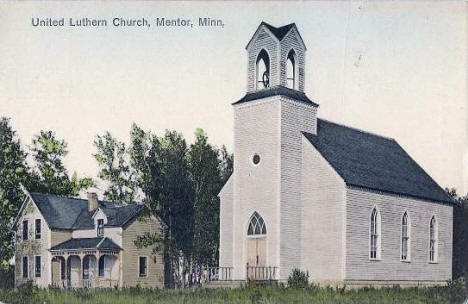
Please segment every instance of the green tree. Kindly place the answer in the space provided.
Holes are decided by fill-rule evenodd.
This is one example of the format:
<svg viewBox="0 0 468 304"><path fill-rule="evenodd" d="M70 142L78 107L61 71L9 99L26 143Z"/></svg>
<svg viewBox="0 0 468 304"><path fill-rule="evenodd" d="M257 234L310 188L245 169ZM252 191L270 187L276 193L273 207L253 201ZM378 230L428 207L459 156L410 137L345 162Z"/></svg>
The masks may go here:
<svg viewBox="0 0 468 304"><path fill-rule="evenodd" d="M98 175L99 178L107 182L107 188L104 193L105 197L110 200L116 202L124 202L131 203L135 201L136 192L132 169L129 165L127 151L125 143L119 141L108 132L104 133L106 134L96 136L94 143L97 150L97 153L93 155L98 163L100 169Z"/></svg>
<svg viewBox="0 0 468 304"><path fill-rule="evenodd" d="M468 258L467 254L468 250L468 196L459 197L454 189L446 189L447 193L455 200L453 216L453 251L452 272L453 280L464 276L465 280L468 276Z"/></svg>
<svg viewBox="0 0 468 304"><path fill-rule="evenodd" d="M194 212L193 235L193 261L195 268L191 272L195 272L196 280L200 281L201 269L205 266L216 265L218 260L219 238L219 199L217 196L222 187L230 174L228 171L232 169L232 157L229 155L224 147L220 150L208 143L208 135L201 129L197 129L195 133L195 143L190 146L189 156L190 172L193 185L194 195Z"/></svg>
<svg viewBox="0 0 468 304"><path fill-rule="evenodd" d="M183 283L183 274L178 269L186 269L186 264L191 262L192 242L193 193L188 168L187 154L188 148L182 135L174 131L166 131L165 135L160 138L150 132L146 132L134 124L131 131L131 147L130 151L131 163L135 171L135 177L138 187L144 194L144 201L151 213L159 219L162 225L159 235L150 235L142 236L139 240L140 244L147 246L153 246L157 250L162 251L165 263L165 279L166 287L181 287Z"/></svg>
<svg viewBox="0 0 468 304"><path fill-rule="evenodd" d="M67 148L67 144L64 140L58 139L53 131L41 131L39 135L34 136L30 149L32 157L34 161L34 170L30 177L30 185L29 190L52 194L63 195L78 195L80 190L87 188L93 185L92 179L88 178L78 178L76 171L70 180L68 172L63 163L63 158L67 156L68 152Z"/></svg>
<svg viewBox="0 0 468 304"><path fill-rule="evenodd" d="M24 195L20 188L20 183L28 183L29 168L26 162L27 153L22 148L19 139L10 124L10 119L2 117L0 120L0 268L6 267L13 254L13 242L11 233L9 232L12 223L24 199Z"/></svg>

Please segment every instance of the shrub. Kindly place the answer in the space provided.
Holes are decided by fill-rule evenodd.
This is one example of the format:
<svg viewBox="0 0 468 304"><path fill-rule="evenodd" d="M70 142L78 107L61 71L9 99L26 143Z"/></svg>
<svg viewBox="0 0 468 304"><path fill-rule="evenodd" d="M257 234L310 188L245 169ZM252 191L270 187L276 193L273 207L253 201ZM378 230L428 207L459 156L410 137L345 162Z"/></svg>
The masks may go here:
<svg viewBox="0 0 468 304"><path fill-rule="evenodd" d="M448 281L447 286L451 302L454 303L460 303L465 299L467 295L466 284L465 279L462 277L459 278L453 281Z"/></svg>
<svg viewBox="0 0 468 304"><path fill-rule="evenodd" d="M288 278L288 286L291 288L304 288L308 287L308 283L309 275L308 271L306 272L300 270L300 269L294 268L296 269L293 269L289 277Z"/></svg>
<svg viewBox="0 0 468 304"><path fill-rule="evenodd" d="M0 264L0 289L14 288L14 267L10 265L3 267Z"/></svg>

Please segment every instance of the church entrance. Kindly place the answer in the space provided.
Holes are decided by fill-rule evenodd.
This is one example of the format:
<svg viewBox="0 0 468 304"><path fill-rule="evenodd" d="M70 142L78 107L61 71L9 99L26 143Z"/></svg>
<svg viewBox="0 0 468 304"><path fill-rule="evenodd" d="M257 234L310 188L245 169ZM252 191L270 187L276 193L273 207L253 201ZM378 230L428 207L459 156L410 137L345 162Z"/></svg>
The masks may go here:
<svg viewBox="0 0 468 304"><path fill-rule="evenodd" d="M247 262L249 266L266 266L266 236L262 237L248 237L247 242Z"/></svg>
<svg viewBox="0 0 468 304"><path fill-rule="evenodd" d="M247 256L247 278L250 280L262 280L266 279L264 271L267 265L266 257L267 249L267 232L265 223L262 217L256 212L254 212L250 219L247 234L246 246Z"/></svg>

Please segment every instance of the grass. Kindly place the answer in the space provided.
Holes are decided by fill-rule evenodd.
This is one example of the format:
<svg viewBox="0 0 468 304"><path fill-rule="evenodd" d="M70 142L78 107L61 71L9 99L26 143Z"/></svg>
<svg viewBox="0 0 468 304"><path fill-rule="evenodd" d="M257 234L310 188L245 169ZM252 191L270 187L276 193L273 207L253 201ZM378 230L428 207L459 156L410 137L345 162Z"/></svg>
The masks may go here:
<svg viewBox="0 0 468 304"><path fill-rule="evenodd" d="M39 289L32 287L17 289L6 289L0 290L0 301L11 304L18 303L79 304L111 304L130 303L135 304L152 303L156 304L169 303L260 303L270 304L289 303L357 303L361 304L372 303L386 304L395 303L423 303L427 304L436 303L462 303L465 297L465 291L464 284L455 281L444 287L412 288L402 289L398 287L377 289L371 288L363 288L358 290L342 288L320 288L313 286L302 288L287 288L282 285L270 286L249 286L233 289L211 289L199 288L180 290L143 289L139 288L80 290Z"/></svg>

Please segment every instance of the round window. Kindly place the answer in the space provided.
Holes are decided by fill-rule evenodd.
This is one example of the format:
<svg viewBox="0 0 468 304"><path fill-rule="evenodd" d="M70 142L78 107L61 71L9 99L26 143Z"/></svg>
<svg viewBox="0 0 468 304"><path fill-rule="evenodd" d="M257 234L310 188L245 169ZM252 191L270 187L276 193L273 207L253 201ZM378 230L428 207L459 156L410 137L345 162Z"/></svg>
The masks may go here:
<svg viewBox="0 0 468 304"><path fill-rule="evenodd" d="M260 156L258 154L254 154L252 158L252 160L253 164L258 165L260 161Z"/></svg>

